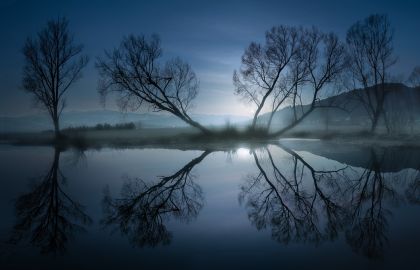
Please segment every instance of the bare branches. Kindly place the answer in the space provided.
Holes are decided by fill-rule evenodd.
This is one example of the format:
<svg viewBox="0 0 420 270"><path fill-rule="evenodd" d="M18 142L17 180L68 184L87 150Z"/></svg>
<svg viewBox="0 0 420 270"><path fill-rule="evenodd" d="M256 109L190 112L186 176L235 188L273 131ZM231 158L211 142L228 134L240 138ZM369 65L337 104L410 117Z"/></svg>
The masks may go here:
<svg viewBox="0 0 420 270"><path fill-rule="evenodd" d="M64 96L71 85L81 77L81 72L88 62L87 56L76 57L82 52L83 46L74 44L74 40L68 29L68 20L64 18L60 18L55 21L49 21L44 29L34 39L28 38L24 46L23 51L25 58L25 64L23 72L23 86L26 91L33 94L35 101L44 107L48 112L54 123L56 135L59 135L59 117L65 105Z"/></svg>
<svg viewBox="0 0 420 270"><path fill-rule="evenodd" d="M354 252L360 252L370 258L382 258L387 243L388 225L388 217L392 214L388 206L392 204L398 205L406 202L412 204L418 203L419 183L419 170L409 170L390 173L385 171L386 156L385 151L371 148L370 153L365 153L367 157L362 169L348 166L320 164L315 166L301 154L283 145L277 144L257 150L251 150L255 164L254 173L248 175L239 195L240 203L245 205L250 222L259 230L270 229L272 238L282 243L299 242L312 242L316 244L326 241L336 239L341 233L345 233L345 239Z"/></svg>
<svg viewBox="0 0 420 270"><path fill-rule="evenodd" d="M291 164L280 163L268 148L262 149L260 157L256 152L252 151L257 169L257 173L248 177L249 182L243 188L240 196L241 202L246 201L249 219L259 229L271 227L273 238L282 243L308 241L317 243L324 240L337 237L338 229L343 227L346 214L336 200L342 198L342 191L336 180L344 175L345 168L334 170L316 170L300 156L292 150L280 146L290 157ZM326 222L325 227L318 221L324 218Z"/></svg>
<svg viewBox="0 0 420 270"><path fill-rule="evenodd" d="M346 38L350 60L350 68L355 82L367 90L365 91L356 91L357 97L366 109L371 119L371 132L375 131L379 118L382 115L386 93L385 88L385 84L389 79L388 69L395 63L397 59L393 54L393 31L387 16L376 14L368 17L362 21L359 21L350 27Z"/></svg>
<svg viewBox="0 0 420 270"><path fill-rule="evenodd" d="M31 244L40 248L42 253L64 253L69 239L77 232L85 231L84 226L92 223L91 219L84 211L84 207L79 203L75 201L67 194L63 188L66 179L61 172L59 167L60 157L60 150L56 148L54 154L54 158L50 168L47 172L33 188L27 193L20 196L16 201L16 211L17 221L14 226L13 233L9 241L11 243L16 244L26 238L30 239Z"/></svg>
<svg viewBox="0 0 420 270"><path fill-rule="evenodd" d="M130 105L140 107L144 102L156 111L165 111L171 113L192 126L197 128L206 133L210 131L190 118L188 111L192 107L192 103L198 92L198 80L190 65L178 58L170 60L165 63L161 63L160 59L162 55L162 51L159 37L155 35L148 39L143 36L137 36L131 35L123 39L119 47L110 52L106 52L104 57L97 59L96 66L99 71L101 77L98 88L101 95L105 97L109 92L114 91L119 94L119 103L122 108L126 108Z"/></svg>
<svg viewBox="0 0 420 270"><path fill-rule="evenodd" d="M270 128L274 114L285 104L291 104L293 111L293 121L280 131L275 132L276 136L288 130L298 124L315 108L319 98L319 92L328 84L334 81L345 68L346 62L344 46L333 33L325 34L314 27L307 29L296 27L281 26L273 28L266 33L266 41L264 45L252 42L244 53L240 70L234 72L233 79L236 94L242 97L246 102L253 103L256 108L251 128L255 128L258 116L269 99L271 103L271 113L267 123L267 131ZM302 108L302 88L309 86L312 92L312 97L310 101L310 110L298 112L298 108Z"/></svg>
<svg viewBox="0 0 420 270"><path fill-rule="evenodd" d="M235 88L235 94L241 96L245 101L250 102L256 105L256 109L253 120L252 128L255 128L257 119L267 100L272 94L275 89L282 89L277 87L281 76L285 72L288 65L298 53L299 49L302 30L298 28L286 26L277 26L266 32L265 40L265 44L263 45L252 42L245 51L242 57L242 64L239 71L234 70L233 80Z"/></svg>
<svg viewBox="0 0 420 270"><path fill-rule="evenodd" d="M114 199L111 198L107 189L103 202L105 213L105 219L101 222L107 225L116 225L120 227L121 232L128 235L133 244L140 246L149 245L154 246L161 243L166 244L170 242L171 236L163 221L165 217L172 216L185 221L189 221L197 216L203 205L203 197L201 189L194 181L195 177L191 172L195 166L202 162L205 157L209 155L212 151L205 151L199 156L189 162L183 167L175 173L169 176L160 177L158 183L150 184L140 179L136 179L136 181L130 181L123 185L122 193L122 198Z"/></svg>
<svg viewBox="0 0 420 270"><path fill-rule="evenodd" d="M345 55L345 48L336 35L332 33L324 34L314 27L305 31L304 38L302 42L302 48L298 59L293 68L294 72L292 72L292 80L294 88L291 97L293 98L292 105L294 116L292 122L271 135L278 136L293 128L300 123L315 109L319 106L327 106L319 103L321 93L326 91L327 86L337 80L345 69L347 62ZM297 108L302 108L302 102L300 98L299 86L305 85L310 92L311 90L309 108L304 111L297 112Z"/></svg>

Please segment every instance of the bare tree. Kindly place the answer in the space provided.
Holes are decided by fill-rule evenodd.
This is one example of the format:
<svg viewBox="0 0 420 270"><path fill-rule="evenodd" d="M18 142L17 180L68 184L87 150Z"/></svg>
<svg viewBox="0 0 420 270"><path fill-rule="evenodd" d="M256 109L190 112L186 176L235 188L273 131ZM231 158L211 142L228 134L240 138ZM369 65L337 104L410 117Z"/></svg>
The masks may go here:
<svg viewBox="0 0 420 270"><path fill-rule="evenodd" d="M256 109L253 119L251 128L255 129L258 117L267 101L276 89L281 91L276 94L280 101L275 98L275 107L288 96L287 89L279 86L279 84L286 72L287 67L299 50L301 34L301 29L295 27L281 26L277 26L266 32L264 45L258 44L253 41L245 51L242 57L242 64L239 71L234 70L233 79L235 90L235 94L240 96L246 101L255 105Z"/></svg>
<svg viewBox="0 0 420 270"><path fill-rule="evenodd" d="M368 114L371 121L371 132L375 131L380 117L383 113L384 107L384 102L386 97L385 84L389 79L388 69L396 62L393 52L393 31L387 16L375 14L368 17L362 21L357 22L348 29L346 40L347 42L349 55L351 59L350 64L355 86L359 85L365 89L356 91L356 96L363 106Z"/></svg>
<svg viewBox="0 0 420 270"><path fill-rule="evenodd" d="M273 95L271 112L267 124L267 129L269 129L271 125L274 116L281 106L285 104L289 100L290 104L292 104L293 112L293 118L295 122L298 117L297 106L296 106L299 102L302 103L302 87L307 80L309 74L308 69L306 65L306 50L304 50L302 44L297 51L295 55L290 62L287 73L282 79ZM302 36L300 42L303 43L303 39Z"/></svg>
<svg viewBox="0 0 420 270"><path fill-rule="evenodd" d="M123 109L130 108L135 109L140 107L145 103L150 106L154 111L163 111L168 112L176 116L188 124L200 130L205 133L210 133L209 130L194 120L189 116L188 111L191 107L192 103L198 92L199 83L197 78L190 65L178 58L170 60L165 63L160 62L162 51L159 37L155 34L149 39L144 36L137 36L131 35L123 39L119 47L114 49L113 52L106 52L105 57L97 59L96 66L98 68L101 78L99 85L99 92L104 97L110 92L117 92L119 95L119 104Z"/></svg>
<svg viewBox="0 0 420 270"><path fill-rule="evenodd" d="M408 79L409 84L413 87L420 87L420 66L416 66L413 70Z"/></svg>
<svg viewBox="0 0 420 270"><path fill-rule="evenodd" d="M57 18L59 19L49 21L44 29L40 31L34 39L28 38L23 48L23 53L25 57L25 64L23 72L23 86L26 91L34 95L35 101L46 109L53 121L56 138L60 135L59 120L61 113L65 106L65 94L72 84L81 77L81 72L88 62L87 56L78 56L82 51L83 45L75 45L73 35L69 33L68 26L68 20L65 18Z"/></svg>
<svg viewBox="0 0 420 270"><path fill-rule="evenodd" d="M298 81L302 83L295 84L292 107L294 112L294 117L291 123L290 123L278 131L271 134L274 136L278 136L288 131L303 121L311 112L317 108L334 107L332 104L324 104L319 102L321 94L326 93L327 86L335 82L340 76L344 70L347 64L345 53L345 48L336 35L332 33L324 34L314 27L303 32L305 38L302 43L302 47L306 71L302 72L302 78ZM309 92L310 101L308 106L304 111L301 97L302 93L298 92L303 83ZM297 108L302 109L298 115Z"/></svg>

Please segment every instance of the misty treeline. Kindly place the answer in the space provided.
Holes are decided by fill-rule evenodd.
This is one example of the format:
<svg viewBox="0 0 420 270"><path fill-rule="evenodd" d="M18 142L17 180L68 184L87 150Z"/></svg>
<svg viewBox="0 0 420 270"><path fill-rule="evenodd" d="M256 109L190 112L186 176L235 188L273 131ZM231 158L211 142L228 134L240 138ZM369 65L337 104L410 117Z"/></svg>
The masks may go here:
<svg viewBox="0 0 420 270"><path fill-rule="evenodd" d="M248 131L253 132L257 129L266 135L278 136L298 125L313 111L318 108L339 108L340 104L320 102L322 98L335 95L345 90L360 89L354 92L369 117L371 133L376 131L379 119L383 116L388 132L391 132L392 117L384 111L387 93L385 86L395 78L389 71L397 60L393 48L393 30L386 15L372 15L355 23L349 28L345 41L340 40L335 33L326 33L313 26L308 28L283 25L273 27L266 32L264 43L251 42L242 55L240 68L233 72L234 93L256 109ZM170 113L204 133L209 134L214 132L191 118L190 111L199 90L199 81L191 66L183 60L177 57L170 59L163 58L162 46L158 36L130 35L123 39L118 47L105 51L104 55L97 58L95 64L100 76L98 90L103 100L110 93L116 93L118 104L121 109L136 109L146 106L157 112L162 111ZM67 18L59 18L48 22L45 28L34 38L28 38L23 49L25 60L23 79L23 88L35 96L35 101L47 110L54 124L56 137L60 136L59 119L65 104L65 94L72 84L81 77L81 72L88 62L88 57L82 54L83 46L75 43L73 36L69 31ZM288 105L292 109L293 115L289 122L279 130L270 131L275 113ZM415 67L407 82L414 87L420 86L420 67ZM261 125L258 120L262 113L271 112L268 120Z"/></svg>
<svg viewBox="0 0 420 270"><path fill-rule="evenodd" d="M72 132L85 131L94 130L98 131L107 130L131 130L136 129L136 125L133 121L128 123L121 123L113 125L108 123L99 123L94 126L83 126L73 127L71 126L67 128L63 129L63 131Z"/></svg>

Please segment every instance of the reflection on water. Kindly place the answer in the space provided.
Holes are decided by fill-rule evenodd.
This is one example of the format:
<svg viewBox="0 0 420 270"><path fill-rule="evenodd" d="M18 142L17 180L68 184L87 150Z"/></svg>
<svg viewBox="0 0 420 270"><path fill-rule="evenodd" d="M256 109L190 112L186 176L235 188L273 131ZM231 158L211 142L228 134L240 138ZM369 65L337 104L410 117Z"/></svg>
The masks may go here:
<svg viewBox="0 0 420 270"><path fill-rule="evenodd" d="M346 220L345 210L338 202L341 191L339 183L344 177L344 168L328 171L315 169L300 156L289 149L284 148L290 156L290 164L277 164L268 148L252 152L258 171L255 175L249 175L246 184L242 187L241 200L247 199L246 204L250 221L259 229L270 226L272 230L272 237L276 240L286 244L291 241L318 242L329 239L334 239ZM321 228L320 217L325 218L324 228Z"/></svg>
<svg viewBox="0 0 420 270"><path fill-rule="evenodd" d="M66 179L60 169L60 150L55 148L53 160L50 167L45 174L37 179L35 179L30 191L18 197L15 204L16 217L17 221L13 228L9 242L15 244L28 238L32 244L40 248L42 253L49 253L64 252L66 248L67 240L77 232L85 231L84 226L88 225L92 222L89 216L85 213L82 205L74 200L65 192L64 187L66 183Z"/></svg>
<svg viewBox="0 0 420 270"><path fill-rule="evenodd" d="M369 153L370 157L365 168L357 170L348 166L332 170L317 170L296 152L283 146L277 146L290 156L290 162L277 163L268 148L252 152L258 171L255 175L249 175L240 195L241 201L246 200L249 220L259 229L271 227L273 239L286 244L291 241L318 242L336 239L339 232L344 231L348 243L355 252L360 252L370 258L381 258L387 241L387 220L391 215L391 210L385 208L386 203L398 204L403 202L418 203L420 198L418 188L420 181L419 172L399 174L385 173L380 169L387 151L378 156L375 150L371 149Z"/></svg>
<svg viewBox="0 0 420 270"><path fill-rule="evenodd" d="M406 202L411 203L415 203L419 201L420 197L415 188L420 182L420 176L418 170L414 172L392 173L387 173L383 172L382 167L383 162L387 155L392 153L384 152L380 155L371 148L370 157L367 167L363 169L361 173L357 174L350 179L346 199L348 202L348 210L351 216L352 224L346 231L346 237L347 241L353 250L360 251L369 257L382 257L384 248L387 241L388 220L392 215L392 210L386 206L392 204L394 205Z"/></svg>
<svg viewBox="0 0 420 270"><path fill-rule="evenodd" d="M357 150L344 147L319 145L315 142L307 142L308 146L294 142L236 149L214 148L178 160L178 156L186 155L178 150L137 150L133 153L125 150L118 154L122 162L114 164L115 157L101 160L110 150L91 153L83 157L88 165L100 161L102 165L92 169L94 174L83 182L77 182L77 178L66 178L60 167L61 149L54 149L51 163L42 175L33 180L30 188L14 198L14 224L7 237L8 248L28 242L35 248L28 253L65 253L67 246L73 242L75 249L82 247L78 240L83 230L106 239L105 234L117 232L137 250L156 248L156 254L150 256L163 256L158 248L166 247L169 253L175 238L181 244L187 237L184 232L196 224L203 227L199 234L202 240L195 245L209 247L203 251L209 254L214 251L210 243L223 242L223 238L211 239L211 227L217 228L234 220L239 220L237 232L249 231L240 235L247 240L252 233L258 241L265 241L263 231L271 231L271 238L280 244L272 247L264 245L267 252L278 249L287 252L288 246L299 245L300 251L295 256L311 256L307 248L311 246L317 247L324 243L332 243L337 247L343 261L354 261L352 254L341 247L341 242L361 258L386 262L391 259L386 250L392 249L392 227L399 223L392 216L400 212L411 215L418 223L418 208L412 208L420 203L420 175L417 165L417 152L409 154L399 148L361 148ZM224 199L225 205L218 210L230 213L225 220L213 220L213 205L217 203L213 198L225 192L235 197L239 196L239 205L235 206L230 200ZM88 186L96 191L83 196L66 188L68 183L73 183L81 190ZM4 187L14 186L19 190L25 190L24 180L11 183L2 183ZM246 245L238 240L237 253L245 247L252 253L255 243L250 242ZM83 174L83 169L72 164L67 174ZM264 259L269 267L275 267L274 261L279 257L266 255ZM138 159L145 164L142 169L132 171L137 165L129 163ZM107 182L100 182L114 171L117 173ZM7 159L7 151L2 151L2 161ZM245 211L247 219L242 219L241 208ZM417 246L405 251L414 254ZM86 208L79 202L80 198L87 202ZM367 267L366 262L360 261L359 267ZM248 230L247 226L257 228L254 232ZM211 203L205 203L207 197L212 198ZM177 245L177 252L184 247ZM194 257L194 250L187 252ZM368 267L384 267L379 264ZM230 182L238 179L235 186ZM235 162L241 163L239 167L235 167ZM236 234L234 227L230 233ZM407 265L414 263L406 260ZM418 235L418 230L411 233ZM19 168L8 168L13 171Z"/></svg>
<svg viewBox="0 0 420 270"><path fill-rule="evenodd" d="M204 159L211 151L205 151L198 157L192 160L175 173L169 176L161 176L156 183L149 183L139 178L133 180L128 178L122 187L121 198L112 199L108 188L103 200L105 212L105 218L103 222L107 225L117 224L122 232L127 235L132 243L138 246L149 245L154 246L160 243L169 244L171 240L171 234L167 230L163 221L168 215L183 220L188 221L197 216L203 205L203 196L201 188L194 181L195 176L191 173L192 169Z"/></svg>

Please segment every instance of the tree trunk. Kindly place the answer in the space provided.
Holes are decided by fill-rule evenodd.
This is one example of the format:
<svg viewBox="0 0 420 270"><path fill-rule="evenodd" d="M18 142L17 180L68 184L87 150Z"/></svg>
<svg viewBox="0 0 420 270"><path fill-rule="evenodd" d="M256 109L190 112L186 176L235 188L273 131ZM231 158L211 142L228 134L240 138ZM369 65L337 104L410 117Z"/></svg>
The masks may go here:
<svg viewBox="0 0 420 270"><path fill-rule="evenodd" d="M259 111L260 111L260 108L258 108L258 109L254 115L251 127L252 130L255 130L256 125Z"/></svg>
<svg viewBox="0 0 420 270"><path fill-rule="evenodd" d="M267 99L270 95L273 90L280 73L279 71L277 75L277 76L272 86L266 93L262 99L262 100L256 111L254 115L252 124L251 129L254 131L257 123L257 119L259 115L259 114L264 106L265 103Z"/></svg>
<svg viewBox="0 0 420 270"><path fill-rule="evenodd" d="M207 134L207 135L212 133L211 131L199 123L191 119L188 115L186 116L179 114L178 117L185 122L193 127L194 127L200 130L202 133Z"/></svg>
<svg viewBox="0 0 420 270"><path fill-rule="evenodd" d="M286 132L290 130L296 126L306 118L316 107L314 106L312 106L309 110L304 113L301 117L292 123L278 131L274 133L270 134L270 136L275 137L281 136L282 135Z"/></svg>
<svg viewBox="0 0 420 270"><path fill-rule="evenodd" d="M268 122L267 127L267 131L269 131L272 121L273 118L276 111L272 111L274 112L271 112Z"/></svg>
<svg viewBox="0 0 420 270"><path fill-rule="evenodd" d="M377 106L375 113L374 113L371 125L371 129L370 131L371 133L375 133L378 125L379 119L383 111L383 108L380 102ZM383 105L383 102L382 103Z"/></svg>
<svg viewBox="0 0 420 270"><path fill-rule="evenodd" d="M376 131L378 121L378 117L375 115L373 119L371 124L371 128L370 132L373 133Z"/></svg>
<svg viewBox="0 0 420 270"><path fill-rule="evenodd" d="M60 137L61 135L59 125L59 120L57 116L53 117L54 130L55 136L56 139Z"/></svg>
<svg viewBox="0 0 420 270"><path fill-rule="evenodd" d="M202 133L207 134L211 134L212 132L208 129L203 126L197 122L192 120L190 120L186 123L188 123L192 126L200 130Z"/></svg>

